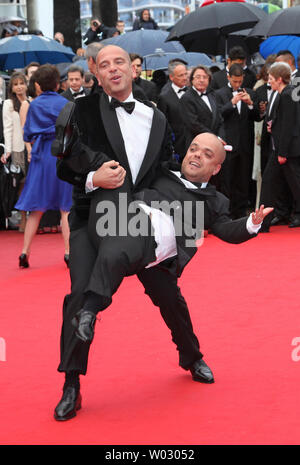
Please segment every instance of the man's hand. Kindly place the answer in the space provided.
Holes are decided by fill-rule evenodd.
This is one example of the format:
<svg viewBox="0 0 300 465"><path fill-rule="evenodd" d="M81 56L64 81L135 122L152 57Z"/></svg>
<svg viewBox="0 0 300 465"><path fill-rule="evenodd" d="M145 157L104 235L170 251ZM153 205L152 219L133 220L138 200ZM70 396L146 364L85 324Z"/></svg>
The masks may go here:
<svg viewBox="0 0 300 465"><path fill-rule="evenodd" d="M242 92L238 92L236 95L234 95L231 101L232 103L232 105L236 105L242 98L243 93Z"/></svg>
<svg viewBox="0 0 300 465"><path fill-rule="evenodd" d="M261 205L260 208L255 210L256 211L251 214L252 221L254 225L258 225L262 223L265 217L275 209L272 207L270 207L264 208L264 205Z"/></svg>
<svg viewBox="0 0 300 465"><path fill-rule="evenodd" d="M123 184L126 174L125 169L116 161L113 160L106 162L94 173L93 178L93 183L94 187L100 187L104 189L114 189L119 187Z"/></svg>
<svg viewBox="0 0 300 465"><path fill-rule="evenodd" d="M1 158L1 162L4 164L6 164L7 160L11 155L11 153L6 153L2 155Z"/></svg>
<svg viewBox="0 0 300 465"><path fill-rule="evenodd" d="M278 161L280 165L282 165L286 163L287 162L287 158L286 157L278 156Z"/></svg>
<svg viewBox="0 0 300 465"><path fill-rule="evenodd" d="M253 105L253 101L251 99L250 95L244 90L243 94L242 92L241 100L248 105Z"/></svg>

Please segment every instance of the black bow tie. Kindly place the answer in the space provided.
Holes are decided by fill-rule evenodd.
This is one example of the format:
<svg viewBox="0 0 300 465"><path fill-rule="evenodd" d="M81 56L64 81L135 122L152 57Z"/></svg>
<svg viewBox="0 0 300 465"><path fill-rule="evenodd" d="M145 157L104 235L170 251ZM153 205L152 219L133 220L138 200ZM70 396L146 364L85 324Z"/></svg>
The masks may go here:
<svg viewBox="0 0 300 465"><path fill-rule="evenodd" d="M187 89L187 87L182 87L184 88L180 88L178 91L178 93L183 92L185 92Z"/></svg>
<svg viewBox="0 0 300 465"><path fill-rule="evenodd" d="M133 111L135 107L135 102L122 102L114 98L112 98L110 103L110 107L111 109L115 109L118 107L122 107L125 109L127 113L131 114Z"/></svg>
<svg viewBox="0 0 300 465"><path fill-rule="evenodd" d="M83 89L82 91L73 93L73 98L75 98L82 95L84 96L85 94Z"/></svg>
<svg viewBox="0 0 300 465"><path fill-rule="evenodd" d="M200 93L200 97L208 95L207 94L206 90L205 92Z"/></svg>

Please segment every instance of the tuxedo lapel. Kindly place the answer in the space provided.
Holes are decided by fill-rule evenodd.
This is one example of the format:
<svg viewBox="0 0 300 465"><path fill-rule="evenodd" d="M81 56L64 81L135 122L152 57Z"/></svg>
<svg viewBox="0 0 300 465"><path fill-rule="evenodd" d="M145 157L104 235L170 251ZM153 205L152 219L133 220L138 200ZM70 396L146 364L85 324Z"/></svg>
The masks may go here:
<svg viewBox="0 0 300 465"><path fill-rule="evenodd" d="M129 165L124 143L122 135L118 121L116 111L110 108L108 96L103 92L99 100L101 117L102 117L103 125L107 135L107 137L115 154L117 155L117 159L130 177L131 179L131 171Z"/></svg>
<svg viewBox="0 0 300 465"><path fill-rule="evenodd" d="M165 136L166 124L166 120L161 112L155 109L154 110L153 119L148 143L145 155L139 172L136 181L135 185L137 186L138 184L146 174L149 169L153 166L155 158L159 157L161 155L157 151L157 147L161 146Z"/></svg>
<svg viewBox="0 0 300 465"><path fill-rule="evenodd" d="M217 115L217 107L216 100L211 92L208 93L208 98L211 106L212 112L212 122L211 126L213 129L216 121Z"/></svg>

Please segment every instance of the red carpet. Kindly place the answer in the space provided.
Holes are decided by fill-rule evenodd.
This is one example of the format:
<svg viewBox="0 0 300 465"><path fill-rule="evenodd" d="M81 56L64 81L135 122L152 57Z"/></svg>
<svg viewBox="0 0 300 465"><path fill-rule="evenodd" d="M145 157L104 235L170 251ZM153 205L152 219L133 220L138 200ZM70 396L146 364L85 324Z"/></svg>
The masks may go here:
<svg viewBox="0 0 300 465"><path fill-rule="evenodd" d="M37 236L33 244L30 270L18 270L17 257L21 249L22 235L17 232L0 232L0 284L1 288L0 353L0 444L17 444L116 444L182 445L203 444L299 444L299 419L300 351L291 344L294 338L300 337L299 239L300 229L291 230L284 226L273 228L271 232L239 246L226 244L211 236L207 238L181 279L180 284L189 304L195 330L200 340L205 359L215 373L215 385L203 385L192 381L190 374L178 368L176 351L157 309L153 307L136 278L129 278L124 282L111 307L97 323L87 376L82 379L83 408L74 420L58 424L53 418L53 410L61 395L63 376L57 372L62 301L69 288L69 276L63 260L63 246L60 234ZM6 361L3 349L4 340L6 345Z"/></svg>

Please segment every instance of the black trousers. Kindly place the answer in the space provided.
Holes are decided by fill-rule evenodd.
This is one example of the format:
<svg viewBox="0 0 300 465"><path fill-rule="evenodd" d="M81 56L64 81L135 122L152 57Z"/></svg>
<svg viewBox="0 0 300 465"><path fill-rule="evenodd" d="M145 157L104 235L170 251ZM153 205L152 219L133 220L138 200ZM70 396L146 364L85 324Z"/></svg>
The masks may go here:
<svg viewBox="0 0 300 465"><path fill-rule="evenodd" d="M221 192L230 199L230 212L233 218L239 218L246 215L248 206L251 170L253 159L249 154L240 152L229 153L222 166L220 173Z"/></svg>
<svg viewBox="0 0 300 465"><path fill-rule="evenodd" d="M285 217L289 216L289 207L291 203L290 198L292 194L293 212L294 215L300 218L300 157L288 158L286 164L280 165L273 151L263 174L260 201L264 206L271 206L275 208L275 213L280 217ZM264 227L269 227L274 213L267 216L264 222Z"/></svg>
<svg viewBox="0 0 300 465"><path fill-rule="evenodd" d="M65 297L63 307L63 322L61 336L61 358L58 371L65 372L75 370L82 374L86 374L90 344L82 342L75 334L75 329L72 324L72 320L76 314L83 307L86 291L91 290L99 294L101 275L106 296L103 300L105 309L108 303L107 296L115 292L124 276L137 273L139 279L145 288L145 292L150 298L155 306L159 307L161 315L171 332L172 339L179 352L179 365L185 369L189 369L194 362L203 356L199 349L199 342L194 333L187 305L178 286L175 268L172 263L145 269L144 265L153 259L153 245L148 242L142 243L136 248L136 260L129 260L123 253L122 270L118 269L118 273L114 273L114 267L120 267L120 255L122 246L116 241L112 241L114 245L109 249L103 246L103 253L101 261L97 263L97 257L101 257L91 243L87 225L70 233L70 270L72 286L70 294ZM140 261L141 249L146 253Z"/></svg>

